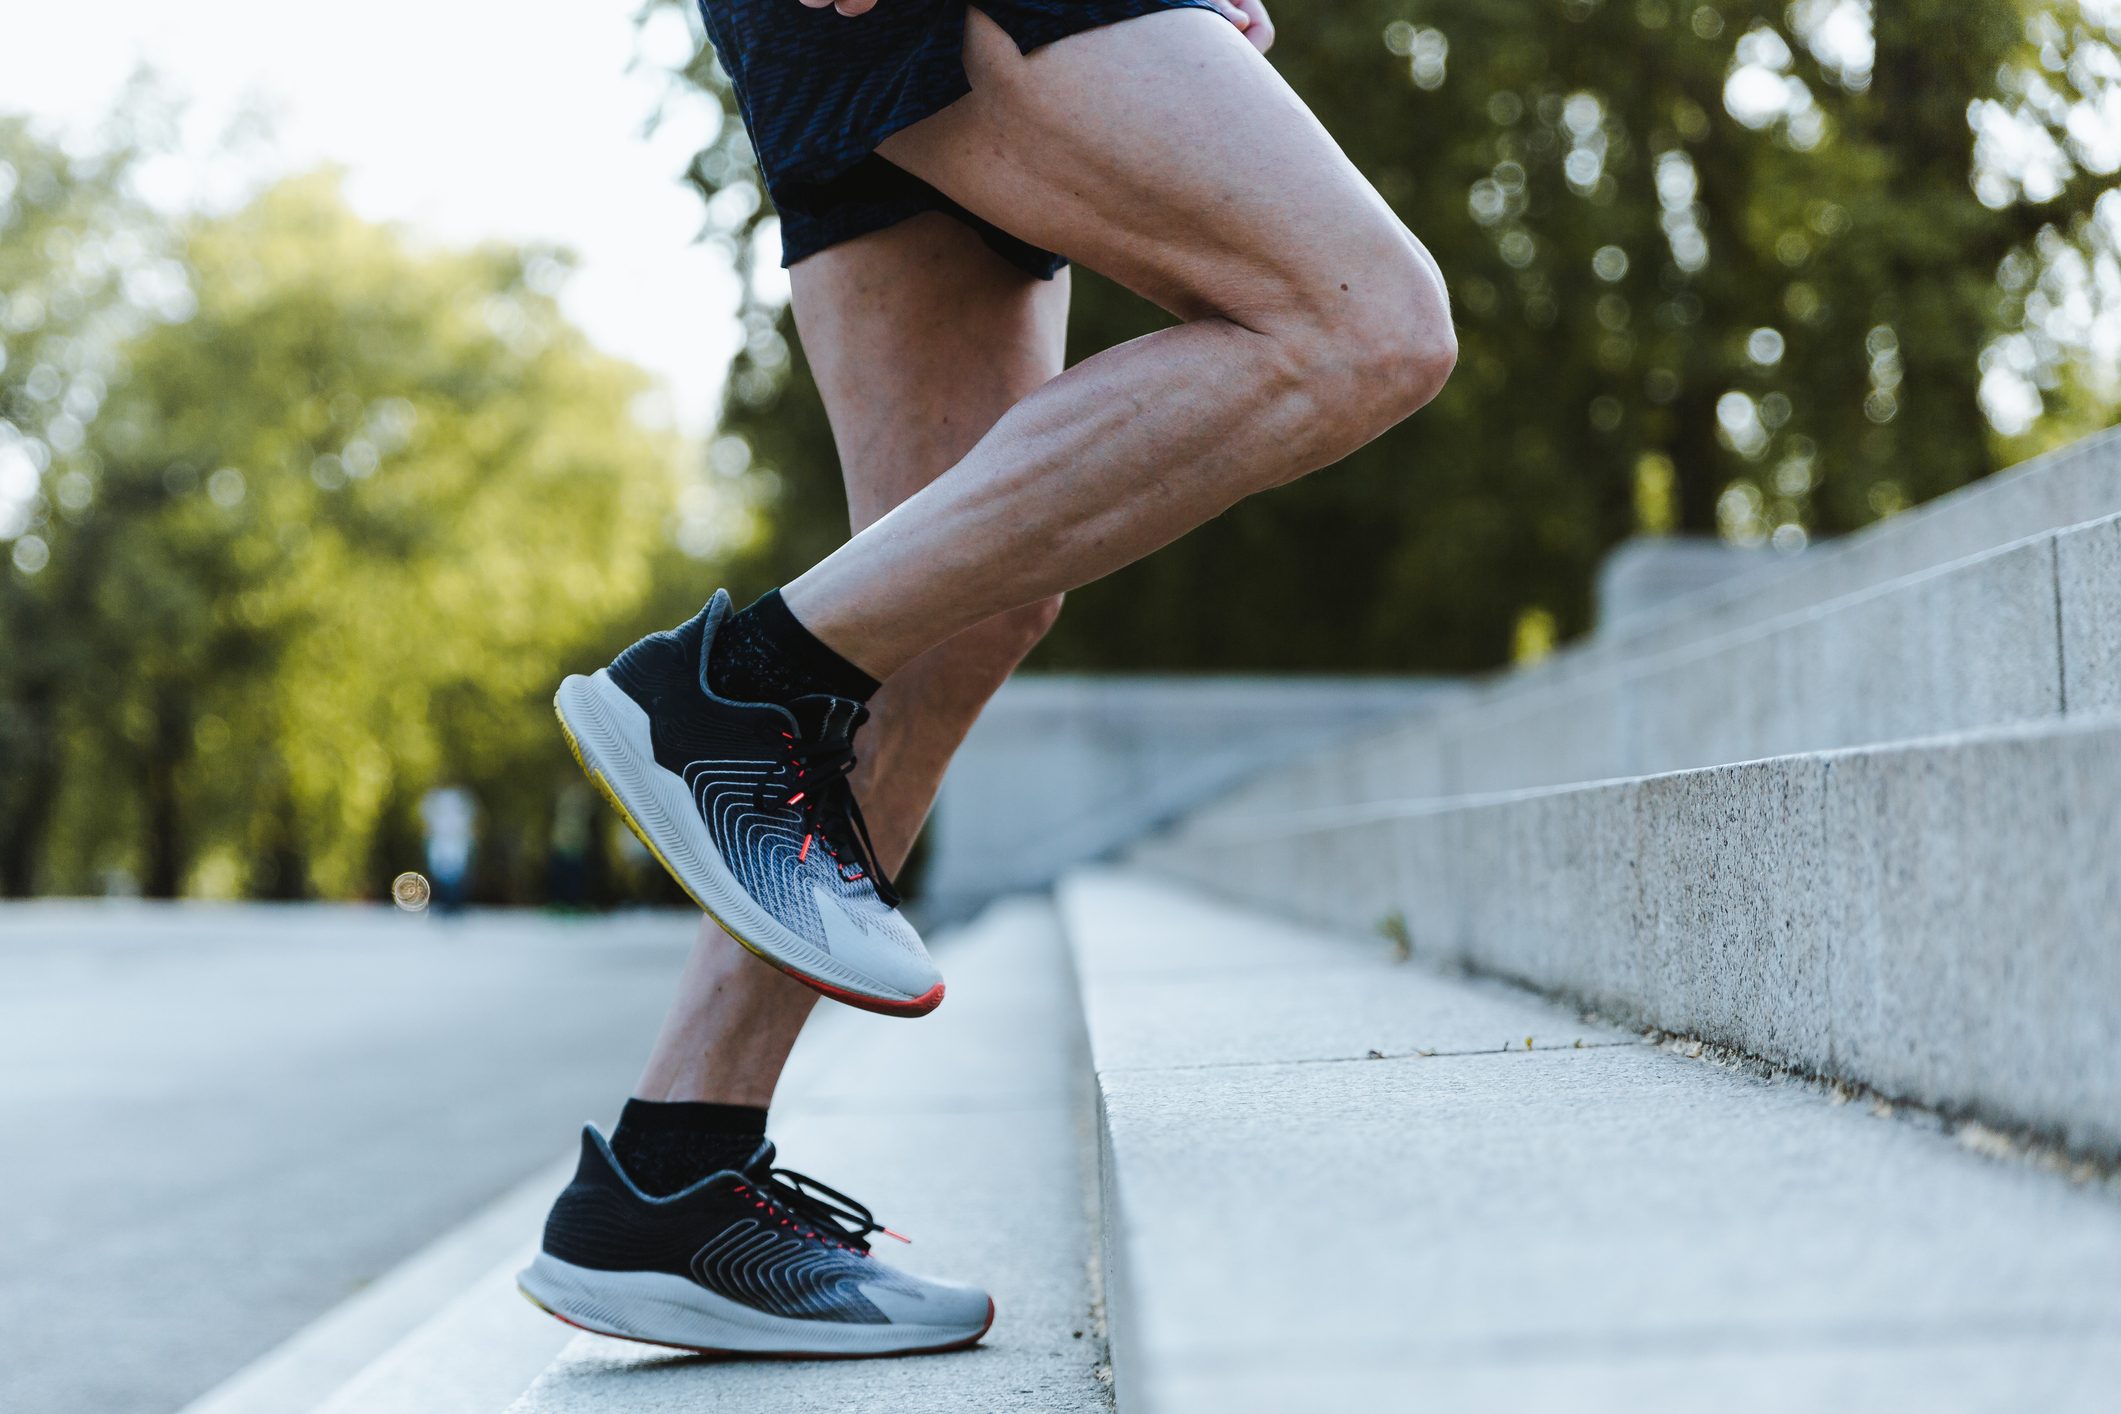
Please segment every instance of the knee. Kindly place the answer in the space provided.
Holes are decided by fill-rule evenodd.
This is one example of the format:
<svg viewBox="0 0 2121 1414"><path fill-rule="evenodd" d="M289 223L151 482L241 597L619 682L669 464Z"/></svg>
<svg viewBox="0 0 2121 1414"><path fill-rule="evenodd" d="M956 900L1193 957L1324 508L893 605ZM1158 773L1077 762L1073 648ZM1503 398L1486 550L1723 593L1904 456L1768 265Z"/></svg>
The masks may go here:
<svg viewBox="0 0 2121 1414"><path fill-rule="evenodd" d="M1298 327L1296 356L1305 378L1333 411L1332 422L1361 444L1415 412L1438 395L1456 366L1458 347L1445 290L1433 267L1411 245L1383 259L1366 262L1358 276L1334 285L1332 298L1317 303Z"/></svg>
<svg viewBox="0 0 2121 1414"><path fill-rule="evenodd" d="M1348 335L1359 379L1374 390L1381 413L1396 423L1436 398L1454 370L1459 352L1446 295L1440 282L1423 272L1418 280L1409 281L1390 298L1364 310L1354 320Z"/></svg>

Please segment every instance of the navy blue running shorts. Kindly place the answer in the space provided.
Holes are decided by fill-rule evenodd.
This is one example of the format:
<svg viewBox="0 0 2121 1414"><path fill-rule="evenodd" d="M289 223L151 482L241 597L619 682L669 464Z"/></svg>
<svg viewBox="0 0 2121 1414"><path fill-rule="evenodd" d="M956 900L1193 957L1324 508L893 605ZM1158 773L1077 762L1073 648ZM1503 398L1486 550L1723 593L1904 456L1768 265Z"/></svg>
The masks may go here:
<svg viewBox="0 0 2121 1414"><path fill-rule="evenodd" d="M783 265L929 210L945 212L969 224L1000 255L1037 278L1051 278L1066 262L1062 257L1018 239L966 211L874 152L883 139L945 107L971 90L961 59L967 0L882 0L867 14L850 18L792 0L699 0L721 66L730 74L748 132L782 223ZM1165 9L1212 8L1206 0L982 0L976 5L1026 52L1080 31Z"/></svg>

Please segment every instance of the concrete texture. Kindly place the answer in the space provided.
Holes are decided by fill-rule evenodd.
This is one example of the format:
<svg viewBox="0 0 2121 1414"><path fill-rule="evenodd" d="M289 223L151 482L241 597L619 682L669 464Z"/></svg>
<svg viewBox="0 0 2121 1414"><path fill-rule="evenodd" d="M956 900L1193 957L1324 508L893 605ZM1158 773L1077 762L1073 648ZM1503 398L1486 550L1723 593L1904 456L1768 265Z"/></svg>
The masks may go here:
<svg viewBox="0 0 2121 1414"><path fill-rule="evenodd" d="M1773 564L1764 548L1741 548L1713 536L1639 536L1620 543L1601 564L1596 581L1597 632L1608 635L1619 632L1681 598L1710 590L1737 576L1754 573Z"/></svg>
<svg viewBox="0 0 2121 1414"><path fill-rule="evenodd" d="M1550 662L1542 671L1556 677L1630 657L1672 650L1858 593L2004 545L2111 515L2121 508L2121 428L2114 427L1837 540L1823 542L1798 555L1768 561L1754 573L1735 577L1712 589L1679 598Z"/></svg>
<svg viewBox="0 0 2121 1414"><path fill-rule="evenodd" d="M1273 910L1356 933L1401 926L1417 955L1500 974L1634 1023L1701 1037L1785 1064L2061 1136L2092 1151L2121 1155L2121 784L2121 720L2106 717L1571 787L1458 800L1232 817L1211 812L1135 852L1142 864Z"/></svg>
<svg viewBox="0 0 2121 1414"><path fill-rule="evenodd" d="M2058 537L2057 579L2063 642L2064 692L2070 712L2121 711L2121 515L2070 530Z"/></svg>
<svg viewBox="0 0 2121 1414"><path fill-rule="evenodd" d="M1823 810L1823 772L1815 760L1789 758L1651 779L1620 790L1589 793L1613 798L1610 808L1631 810L1640 898L1634 929L1641 945L1640 992L1628 1012L1682 1035L1743 1038L1744 1049L1810 1070L1825 1070L1835 1019L1829 994L1827 894L1817 885L1836 846L1818 826ZM1613 907L1596 891L1572 894L1568 904ZM1624 914L1609 913L1609 926L1619 932Z"/></svg>
<svg viewBox="0 0 2121 1414"><path fill-rule="evenodd" d="M1233 791L1227 806L1261 810L1469 795L1648 774L1800 752L1878 743L2121 707L2121 428L1852 535L1793 557L1760 556L1757 570L1642 612L1539 665L1478 684L1340 753L1310 754L1286 780L1271 775Z"/></svg>
<svg viewBox="0 0 2121 1414"><path fill-rule="evenodd" d="M784 1163L852 1193L915 1243L883 1255L906 1268L982 1282L997 1300L997 1320L985 1343L967 1352L893 1360L801 1362L714 1360L584 1334L510 1408L512 1414L652 1414L660 1410L805 1411L965 1411L969 1414L1109 1410L1091 1262L1090 1096L1070 968L1050 905L1018 899L996 906L967 929L936 942L952 990L942 1009L915 1024L826 1007L805 1036L775 1108L774 1130Z"/></svg>
<svg viewBox="0 0 2121 1414"><path fill-rule="evenodd" d="M2086 1148L2121 1154L2121 866L2121 727L1970 740L1948 750L1854 753L1828 758L1826 775L1824 888L1833 1025L1833 1071L1862 1077L1886 1091L2033 1124Z"/></svg>
<svg viewBox="0 0 2121 1414"><path fill-rule="evenodd" d="M2063 713L2053 536L1998 549L1678 654L1654 658L1621 676L1615 686L1627 723L1621 759L1520 784L1551 784L1616 775L1636 775L2043 719Z"/></svg>
<svg viewBox="0 0 2121 1414"><path fill-rule="evenodd" d="M959 918L1002 893L1045 887L1069 866L1104 854L1257 771L1258 762L1309 752L1365 723L1402 716L1455 692L1452 684L1417 680L1213 678L1090 678L1030 675L1008 682L981 717L951 766L928 829L922 906L932 917Z"/></svg>
<svg viewBox="0 0 2121 1414"><path fill-rule="evenodd" d="M1623 775L1631 697L1628 676L1615 671L1602 671L1557 681L1528 677L1520 684L1504 684L1488 690L1479 701L1438 711L1433 728L1449 745L1449 784L1443 795L1469 795Z"/></svg>
<svg viewBox="0 0 2121 1414"><path fill-rule="evenodd" d="M1204 1037L1300 999L1336 944L1365 966L1367 949L1281 927L1291 968L1258 964L1274 925L1135 876L1072 879L1061 896L1088 1006L1102 1096L1115 1367L1122 1410L1169 1414L1320 1408L2106 1409L2121 1368L2121 1202L2022 1165L1982 1158L1931 1129L1830 1102L1813 1088L1757 1078L1637 1044L1332 1061L1315 1052L1359 1053L1375 1025L1356 1014L1336 1041L1327 1007L1280 1035L1258 1030L1245 1063L1190 1062L1125 1002L1147 979L1182 980L1222 937L1241 939L1230 986L1194 994L1195 1032ZM1498 1007L1535 1039L1581 1026L1571 1015L1413 965L1373 977L1406 1013L1482 1031Z"/></svg>
<svg viewBox="0 0 2121 1414"><path fill-rule="evenodd" d="M327 1399L315 1405L279 1405L278 1409L309 1408L312 1414L478 1414L504 1409L564 1348L572 1334L557 1322L525 1318L527 1305L516 1285L516 1273L536 1255L543 1210L516 1230L517 1250L493 1265L431 1317L357 1373ZM547 1206L558 1184L544 1193Z"/></svg>
<svg viewBox="0 0 2121 1414"><path fill-rule="evenodd" d="M452 1414L504 1406L548 1364L567 1340L564 1326L523 1322L512 1275L531 1257L551 1196L572 1174L575 1156L563 1153L556 1161L248 1367L184 1408L183 1414L284 1414L302 1409L322 1414Z"/></svg>
<svg viewBox="0 0 2121 1414"><path fill-rule="evenodd" d="M274 1347L473 1214L546 1161L583 1117L611 1115L644 1055L697 917L680 913L572 921L521 913L472 915L452 922L363 908L52 903L0 906L0 1123L9 1136L0 1222L0 1324L9 1334L0 1372L0 1407L15 1413L174 1409Z"/></svg>
<svg viewBox="0 0 2121 1414"><path fill-rule="evenodd" d="M1557 678L1534 673L1489 685L1362 744L1370 782L1409 778L1438 787L1397 793L1370 785L1341 797L1346 803L1494 792L1640 775L2058 717L2065 712L2063 634L2107 634L2121 600L2121 580L2098 572L2088 547L2077 600L2058 603L2057 536L2024 541L1681 648L1621 659ZM2087 676L2112 679L2086 647ZM1296 769L1331 776L1330 756Z"/></svg>
<svg viewBox="0 0 2121 1414"><path fill-rule="evenodd" d="M1082 970L1099 984L1085 991L1085 1017L1100 1070L1106 1073L1238 1065L1269 1057L1286 1061L1360 1061L1371 1056L1449 1055L1524 1047L1528 1034L1538 1048L1633 1043L1633 1035L1579 1020L1555 1030L1554 1012L1527 1004L1523 992L1494 983L1470 982L1449 993L1411 992L1403 985L1406 969L1382 936L1365 940L1303 931L1268 915L1232 909L1215 910L1213 926L1174 929L1152 890L1142 907L1100 907L1097 927L1072 937Z"/></svg>

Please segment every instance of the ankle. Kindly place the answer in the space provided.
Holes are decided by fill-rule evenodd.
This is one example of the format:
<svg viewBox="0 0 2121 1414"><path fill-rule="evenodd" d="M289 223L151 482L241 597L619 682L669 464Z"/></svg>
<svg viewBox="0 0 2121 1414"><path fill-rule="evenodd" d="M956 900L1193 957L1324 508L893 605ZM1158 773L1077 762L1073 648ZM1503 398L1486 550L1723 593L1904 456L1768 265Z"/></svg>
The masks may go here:
<svg viewBox="0 0 2121 1414"><path fill-rule="evenodd" d="M767 1114L766 1108L712 1102L631 1100L627 1100L610 1142L621 1169L646 1194L663 1197L681 1190L714 1173L743 1166L758 1150L765 1138Z"/></svg>
<svg viewBox="0 0 2121 1414"><path fill-rule="evenodd" d="M880 683L814 635L791 611L776 588L728 618L717 630L709 653L708 680L713 692L735 701L786 704L800 697L819 694L867 703Z"/></svg>

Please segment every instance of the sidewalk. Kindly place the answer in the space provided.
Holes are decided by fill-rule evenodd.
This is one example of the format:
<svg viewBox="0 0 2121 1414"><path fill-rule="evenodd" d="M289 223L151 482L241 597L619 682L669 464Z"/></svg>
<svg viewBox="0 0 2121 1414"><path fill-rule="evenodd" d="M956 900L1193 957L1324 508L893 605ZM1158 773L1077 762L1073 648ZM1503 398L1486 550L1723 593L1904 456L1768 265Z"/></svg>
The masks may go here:
<svg viewBox="0 0 2121 1414"><path fill-rule="evenodd" d="M610 1118L638 1070L698 921L679 912L570 920L525 912L475 913L447 922L381 908L53 902L0 905L0 1119L9 1146L0 1227L1 1408L15 1414L174 1409L286 1340L553 1158L582 1118Z"/></svg>

